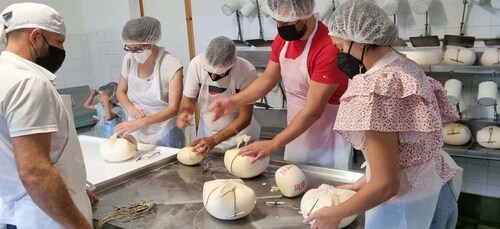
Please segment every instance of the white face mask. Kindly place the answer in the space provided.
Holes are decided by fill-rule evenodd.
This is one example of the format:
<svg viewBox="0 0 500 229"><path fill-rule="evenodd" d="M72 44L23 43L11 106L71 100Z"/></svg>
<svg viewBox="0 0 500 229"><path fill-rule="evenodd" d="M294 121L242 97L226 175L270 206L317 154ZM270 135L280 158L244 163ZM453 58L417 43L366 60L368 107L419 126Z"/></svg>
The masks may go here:
<svg viewBox="0 0 500 229"><path fill-rule="evenodd" d="M144 51L141 53L133 53L133 56L135 60L141 64L144 64L146 61L150 56L152 52L151 48L146 50L142 50Z"/></svg>

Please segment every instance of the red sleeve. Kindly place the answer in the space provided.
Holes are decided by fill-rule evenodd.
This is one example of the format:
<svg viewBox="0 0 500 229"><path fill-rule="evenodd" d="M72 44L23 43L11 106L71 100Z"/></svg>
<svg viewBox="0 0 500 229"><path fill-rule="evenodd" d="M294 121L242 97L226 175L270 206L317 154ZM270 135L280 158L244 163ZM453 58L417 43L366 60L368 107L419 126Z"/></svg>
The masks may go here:
<svg viewBox="0 0 500 229"><path fill-rule="evenodd" d="M274 40L271 47L271 51L270 60L277 63L280 63L279 58L279 56L283 47L284 47L285 41L286 40L282 39L279 35L277 35Z"/></svg>
<svg viewBox="0 0 500 229"><path fill-rule="evenodd" d="M341 85L346 83L348 79L337 67L337 54L339 51L330 41L321 47L321 49L317 50L318 52L314 59L313 68L311 73L310 71L311 79L316 82L328 84L337 84Z"/></svg>

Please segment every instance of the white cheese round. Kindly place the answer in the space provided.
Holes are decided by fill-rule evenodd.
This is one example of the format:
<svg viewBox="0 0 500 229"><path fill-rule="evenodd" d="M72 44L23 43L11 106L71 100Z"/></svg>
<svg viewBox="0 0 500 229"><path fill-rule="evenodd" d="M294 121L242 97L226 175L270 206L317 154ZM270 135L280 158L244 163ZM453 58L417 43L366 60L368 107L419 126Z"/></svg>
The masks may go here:
<svg viewBox="0 0 500 229"><path fill-rule="evenodd" d="M227 151L226 152L224 158L224 163L226 168L231 174L240 178L249 178L257 176L264 172L268 166L270 161L270 157L263 158L251 164L253 157L249 156L242 156L238 155L240 149L232 149Z"/></svg>
<svg viewBox="0 0 500 229"><path fill-rule="evenodd" d="M193 165L197 164L203 160L204 159L204 155L202 154L197 154L196 152L192 151L193 147L184 147L178 152L177 157L178 161L185 165Z"/></svg>
<svg viewBox="0 0 500 229"><path fill-rule="evenodd" d="M500 127L496 126L489 126L482 129L477 132L477 140L480 145L486 148L493 149L500 149Z"/></svg>
<svg viewBox="0 0 500 229"><path fill-rule="evenodd" d="M116 134L100 144L100 153L103 158L107 161L112 162L119 162L127 160L135 156L138 149L137 141L133 136L129 135L122 137L117 137Z"/></svg>
<svg viewBox="0 0 500 229"><path fill-rule="evenodd" d="M305 175L301 169L295 165L291 164L280 167L276 172L275 175L275 180L278 187L283 195L287 197L293 197L297 196L301 194L306 190L307 186L307 179Z"/></svg>
<svg viewBox="0 0 500 229"><path fill-rule="evenodd" d="M467 143L471 140L472 135L470 130L468 126L458 123L448 123L450 124L446 124L443 128L443 142L449 145L463 145Z"/></svg>
<svg viewBox="0 0 500 229"><path fill-rule="evenodd" d="M248 216L254 208L256 204L256 195L254 191L243 183L243 181L239 179L219 179L210 181L204 183L203 190L203 203L206 210L214 217L223 220L233 220Z"/></svg>
<svg viewBox="0 0 500 229"><path fill-rule="evenodd" d="M476 54L474 50L468 48L460 47L452 47L447 49L444 55L442 63L446 65L466 66L470 66L474 64L476 60Z"/></svg>
<svg viewBox="0 0 500 229"><path fill-rule="evenodd" d="M305 218L312 214L316 211L324 207L328 207L335 206L343 202L352 197L355 193L354 191L343 189L337 189L331 185L322 184L316 189L311 189L304 194L301 201L301 207L300 205L301 212ZM354 215L345 218L340 221L339 228L345 227L353 222L358 215Z"/></svg>
<svg viewBox="0 0 500 229"><path fill-rule="evenodd" d="M486 66L500 66L500 47L496 47L494 48L489 48L485 50L480 59L480 61L481 65Z"/></svg>

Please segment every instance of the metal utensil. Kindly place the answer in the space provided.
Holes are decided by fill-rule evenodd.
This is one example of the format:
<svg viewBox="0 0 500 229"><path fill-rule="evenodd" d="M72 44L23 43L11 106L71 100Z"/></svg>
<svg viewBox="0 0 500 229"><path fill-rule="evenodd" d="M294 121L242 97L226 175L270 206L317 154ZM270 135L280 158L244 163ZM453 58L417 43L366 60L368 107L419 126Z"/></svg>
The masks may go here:
<svg viewBox="0 0 500 229"><path fill-rule="evenodd" d="M465 13L468 1L467 0L463 0L463 6L462 19L460 25L460 33L457 37L457 35L445 35L444 38L444 45L462 46L463 47L470 48L474 46L475 38L476 37L468 36L464 36L464 29L465 21L464 23L465 17Z"/></svg>
<svg viewBox="0 0 500 229"><path fill-rule="evenodd" d="M409 38L411 43L413 47L425 47L436 46L440 46L440 42L438 36L431 36L429 32L429 19L428 10L425 15L425 21L426 19L425 27L424 36L415 37L411 37Z"/></svg>

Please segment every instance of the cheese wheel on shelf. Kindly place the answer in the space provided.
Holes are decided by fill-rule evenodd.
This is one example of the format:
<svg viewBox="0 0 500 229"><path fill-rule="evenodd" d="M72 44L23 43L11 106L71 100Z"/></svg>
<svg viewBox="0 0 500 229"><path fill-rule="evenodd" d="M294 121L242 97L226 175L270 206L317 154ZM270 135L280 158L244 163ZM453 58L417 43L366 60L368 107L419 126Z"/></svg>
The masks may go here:
<svg viewBox="0 0 500 229"><path fill-rule="evenodd" d="M208 213L214 217L223 220L233 220L245 217L253 210L256 204L256 195L254 191L243 183L243 181L239 179L219 179L210 181L204 183L203 190L203 204Z"/></svg>
<svg viewBox="0 0 500 229"><path fill-rule="evenodd" d="M486 148L493 149L500 149L500 127L496 126L489 126L482 129L477 132L477 140L480 145Z"/></svg>
<svg viewBox="0 0 500 229"><path fill-rule="evenodd" d="M275 174L275 180L278 187L283 195L287 197L293 197L297 196L301 194L306 190L307 186L307 179L305 175L301 169L298 166L291 164L280 167Z"/></svg>
<svg viewBox="0 0 500 229"><path fill-rule="evenodd" d="M445 51L443 59L442 64L446 65L465 66L471 66L475 63L476 59L476 54L474 50L468 48L460 47L453 47L449 48Z"/></svg>
<svg viewBox="0 0 500 229"><path fill-rule="evenodd" d="M185 165L194 165L199 163L204 159L204 155L202 154L197 154L196 152L192 151L193 147L184 147L178 152L177 157L178 161Z"/></svg>
<svg viewBox="0 0 500 229"><path fill-rule="evenodd" d="M457 145L455 146L463 145L469 142L470 141L472 136L469 127L463 124L457 123L448 123L450 124L446 124L443 128L443 142L449 145Z"/></svg>
<svg viewBox="0 0 500 229"><path fill-rule="evenodd" d="M481 56L480 61L481 65L486 66L500 66L500 47L496 47L494 48L490 48L486 49L484 53Z"/></svg>
<svg viewBox="0 0 500 229"><path fill-rule="evenodd" d="M115 134L105 141L100 144L100 153L103 158L107 161L112 162L119 162L127 160L135 156L138 149L138 145L136 139L132 135L128 135L124 137L119 137Z"/></svg>
<svg viewBox="0 0 500 229"><path fill-rule="evenodd" d="M335 206L343 202L352 197L355 193L354 191L343 189L338 189L330 185L322 184L318 188L307 191L302 198L300 208L304 218L308 217L311 214L324 207L328 207ZM339 224L339 229L347 226L353 222L358 215L354 215L345 218L341 220Z"/></svg>

